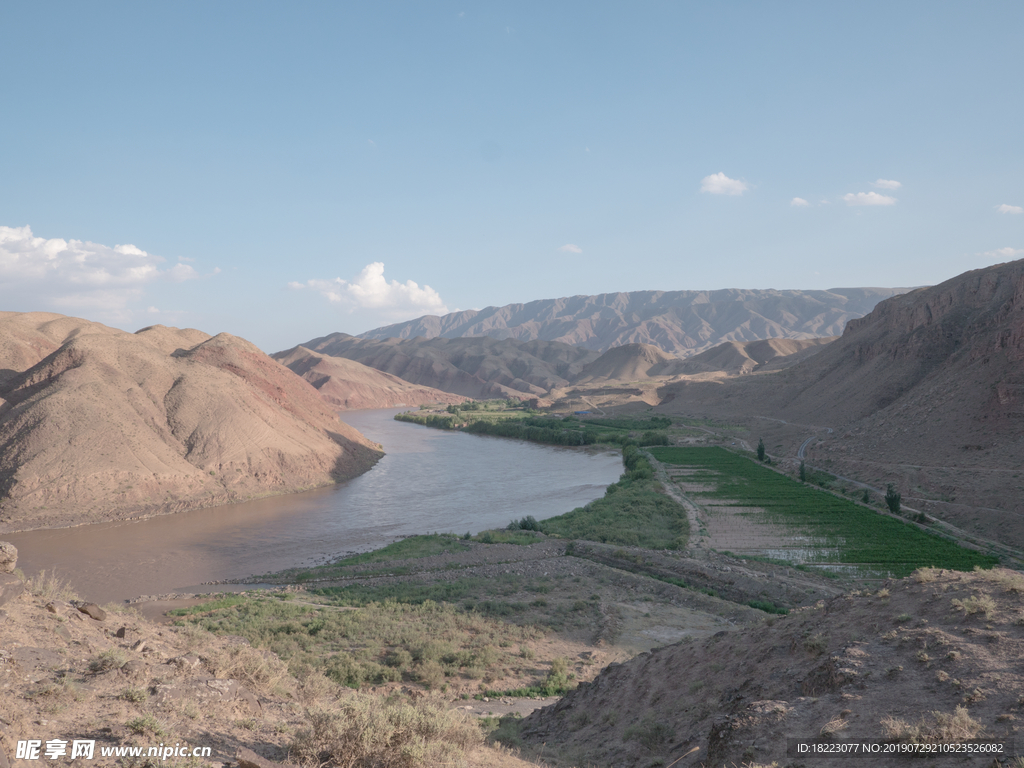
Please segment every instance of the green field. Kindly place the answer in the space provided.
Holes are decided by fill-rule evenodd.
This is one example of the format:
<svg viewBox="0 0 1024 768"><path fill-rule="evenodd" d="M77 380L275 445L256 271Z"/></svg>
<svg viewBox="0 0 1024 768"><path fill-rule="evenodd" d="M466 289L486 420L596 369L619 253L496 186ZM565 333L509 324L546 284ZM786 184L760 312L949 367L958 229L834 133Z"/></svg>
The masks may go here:
<svg viewBox="0 0 1024 768"><path fill-rule="evenodd" d="M522 406L519 401L493 400L450 405L444 413L409 412L397 414L394 419L442 429L458 429L475 434L512 438L553 445L574 446L601 444L621 445L632 440L644 445L667 445L669 441L665 430L672 425L671 419L664 417L654 417L646 419L542 416Z"/></svg>
<svg viewBox="0 0 1024 768"><path fill-rule="evenodd" d="M716 490L700 493L701 498L719 506L756 507L765 511L755 514L759 522L787 527L825 543L818 556L808 562L852 564L866 570L886 572L901 578L920 567L935 567L970 571L974 566L991 567L998 563L997 558L967 549L909 523L880 514L850 501L812 487L775 472L744 457L718 447L652 448L651 454L662 463L689 468L687 481L717 485Z"/></svg>

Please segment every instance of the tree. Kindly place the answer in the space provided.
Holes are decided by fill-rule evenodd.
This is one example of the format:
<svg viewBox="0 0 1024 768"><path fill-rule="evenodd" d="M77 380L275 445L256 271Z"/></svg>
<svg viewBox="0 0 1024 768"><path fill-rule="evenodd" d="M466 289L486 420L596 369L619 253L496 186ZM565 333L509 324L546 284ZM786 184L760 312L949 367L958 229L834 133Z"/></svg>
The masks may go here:
<svg viewBox="0 0 1024 768"><path fill-rule="evenodd" d="M865 504L869 504L870 502L870 494L869 492L866 488L863 492L862 498L862 502Z"/></svg>
<svg viewBox="0 0 1024 768"><path fill-rule="evenodd" d="M757 456L758 460L763 462L765 459L765 447L763 442L763 438L759 438L759 442L757 448Z"/></svg>
<svg viewBox="0 0 1024 768"><path fill-rule="evenodd" d="M885 501L890 511L894 514L900 514L901 494L895 489L894 485L890 483L887 487L887 491L885 497Z"/></svg>
<svg viewBox="0 0 1024 768"><path fill-rule="evenodd" d="M806 482L806 471L805 464L802 460L799 467L799 478L801 482Z"/></svg>

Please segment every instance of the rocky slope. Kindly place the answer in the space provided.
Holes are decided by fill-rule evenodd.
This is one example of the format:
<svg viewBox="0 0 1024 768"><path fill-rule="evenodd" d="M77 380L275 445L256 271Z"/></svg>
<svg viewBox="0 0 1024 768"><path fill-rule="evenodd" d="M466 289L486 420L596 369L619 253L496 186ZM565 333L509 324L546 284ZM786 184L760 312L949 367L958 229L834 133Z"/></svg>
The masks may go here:
<svg viewBox="0 0 1024 768"><path fill-rule="evenodd" d="M211 337L198 331L153 327L131 334L82 321L68 323L47 315L4 319L22 328L21 341L7 344L6 349L23 349L20 358L8 353L8 365L32 362L25 349L38 345L37 357L47 351L43 338L60 345L26 369L7 378L0 389L0 530L17 530L170 512L323 485L366 471L381 455L379 448L339 420L313 387L242 339L225 334Z"/></svg>
<svg viewBox="0 0 1024 768"><path fill-rule="evenodd" d="M442 317L430 316L369 331L360 337L367 339L455 338L484 336L499 339L556 341L600 351L627 344L650 344L673 356L682 357L697 354L730 340L739 342L775 338L803 339L838 335L848 321L869 313L879 301L908 290L897 288L854 288L823 291L776 290L644 291L551 299L454 313Z"/></svg>
<svg viewBox="0 0 1024 768"><path fill-rule="evenodd" d="M597 358L599 353L557 342L501 340L482 338L448 339L444 338L403 340L394 338L380 341L336 333L306 342L301 346L318 353L349 359L401 378L413 384L435 388L474 399L496 398L522 395L541 396L556 387L564 386L577 376L583 366Z"/></svg>
<svg viewBox="0 0 1024 768"><path fill-rule="evenodd" d="M672 764L683 767L761 764L834 766L850 765L850 757L787 755L787 739L796 738L826 742L955 743L978 737L1004 742L1016 740L1024 695L1024 679L1015 671L1024 648L1024 628L1020 619L1024 575L1000 569L969 574L926 570L875 591L839 596L756 627L720 633L698 641L665 646L620 665L609 665L598 678L523 721L521 735L531 745L563 756L559 764L629 767ZM992 756L942 756L941 765L990 765ZM872 765L903 765L907 759L877 756L860 762Z"/></svg>
<svg viewBox="0 0 1024 768"><path fill-rule="evenodd" d="M454 404L466 401L465 397L425 386L413 385L394 375L380 371L352 360L314 352L301 346L277 354L273 358L307 381L318 390L322 398L332 407L343 410L414 406L426 403Z"/></svg>

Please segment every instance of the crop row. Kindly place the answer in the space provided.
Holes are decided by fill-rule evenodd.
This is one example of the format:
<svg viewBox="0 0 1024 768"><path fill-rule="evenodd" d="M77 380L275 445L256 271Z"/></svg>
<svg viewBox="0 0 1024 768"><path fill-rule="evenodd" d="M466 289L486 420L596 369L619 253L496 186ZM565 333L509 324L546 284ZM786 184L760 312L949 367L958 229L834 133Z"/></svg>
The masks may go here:
<svg viewBox="0 0 1024 768"><path fill-rule="evenodd" d="M701 498L720 506L759 508L752 517L762 523L792 527L825 543L817 560L821 562L835 561L863 566L903 576L920 567L929 566L967 571L975 566L990 567L997 563L997 558L967 549L907 522L890 517L777 473L742 456L718 447L695 448L655 448L650 451L661 462L694 470L687 474L687 481L717 486L713 490L700 493Z"/></svg>

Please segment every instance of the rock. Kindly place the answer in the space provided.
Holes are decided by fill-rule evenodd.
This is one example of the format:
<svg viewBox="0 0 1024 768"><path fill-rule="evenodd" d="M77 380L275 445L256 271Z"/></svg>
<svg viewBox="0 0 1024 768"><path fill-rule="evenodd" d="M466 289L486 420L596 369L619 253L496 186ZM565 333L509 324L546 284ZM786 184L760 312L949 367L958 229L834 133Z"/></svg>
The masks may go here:
<svg viewBox="0 0 1024 768"><path fill-rule="evenodd" d="M58 625L55 629L55 634L66 642L71 642L72 638L70 633L68 629L62 625Z"/></svg>
<svg viewBox="0 0 1024 768"><path fill-rule="evenodd" d="M80 612L97 621L105 621L107 616L106 612L94 603L86 603L77 607Z"/></svg>
<svg viewBox="0 0 1024 768"><path fill-rule="evenodd" d="M8 542L0 541L0 574L5 573L13 573L17 562L18 552L15 546Z"/></svg>
<svg viewBox="0 0 1024 768"><path fill-rule="evenodd" d="M235 757L239 768L292 768L291 764L287 763L279 763L266 759L247 748L241 747L236 753Z"/></svg>
<svg viewBox="0 0 1024 768"><path fill-rule="evenodd" d="M131 679L149 678L149 665L145 662L141 660L131 660L121 667L120 672Z"/></svg>
<svg viewBox="0 0 1024 768"><path fill-rule="evenodd" d="M0 606L6 604L20 595L26 590L24 584L17 576L6 574L0 574Z"/></svg>
<svg viewBox="0 0 1024 768"><path fill-rule="evenodd" d="M145 639L140 639L131 646L131 650L141 653L145 651L147 647Z"/></svg>
<svg viewBox="0 0 1024 768"><path fill-rule="evenodd" d="M152 700L157 705L171 704L186 698L196 698L200 703L207 701L242 702L252 715L262 715L262 706L255 696L235 680L200 677L188 680L180 684L164 684L156 686L156 692Z"/></svg>

